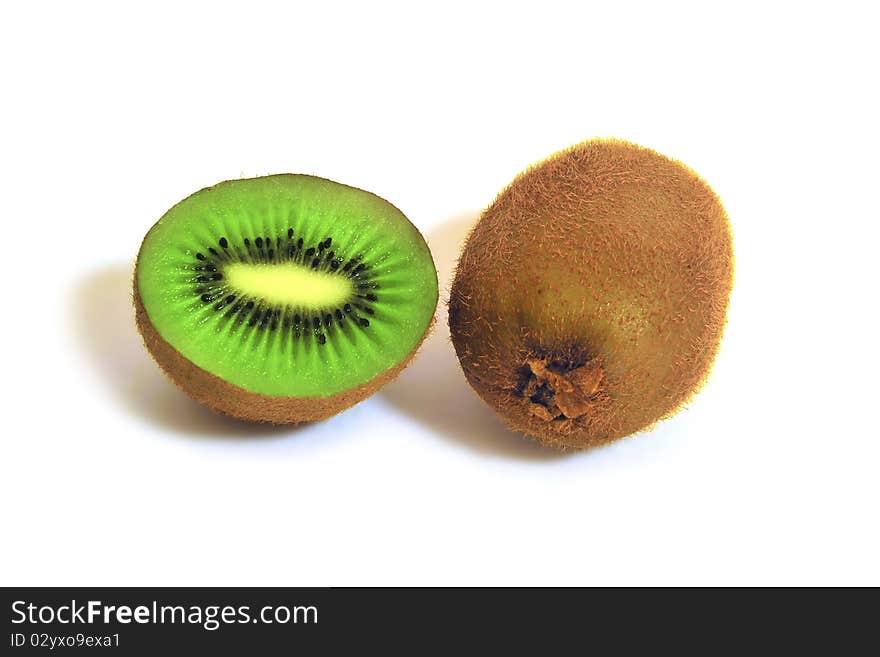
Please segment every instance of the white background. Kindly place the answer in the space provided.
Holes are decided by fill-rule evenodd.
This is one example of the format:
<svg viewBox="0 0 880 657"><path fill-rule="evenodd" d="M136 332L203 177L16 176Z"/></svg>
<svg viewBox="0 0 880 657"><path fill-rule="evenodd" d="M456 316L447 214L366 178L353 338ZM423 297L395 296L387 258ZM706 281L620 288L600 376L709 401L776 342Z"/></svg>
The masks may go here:
<svg viewBox="0 0 880 657"><path fill-rule="evenodd" d="M331 7L328 3L142 4L6 3L0 13L2 217L2 428L0 583L8 585L675 584L880 584L877 311L878 165L877 36L867 3L708 3L483 5L476 2ZM280 172L313 173L373 191L397 204L428 237L445 289L463 237L480 212L520 169L558 149L592 136L615 136L647 145L693 166L719 192L734 225L737 272L727 334L709 385L684 412L649 432L595 451L559 454L509 433L466 385L449 344L442 307L437 330L411 368L380 394L328 422L297 429L252 426L218 417L194 404L167 381L145 352L134 327L130 298L131 267L143 234L166 209L195 190L225 179Z"/></svg>

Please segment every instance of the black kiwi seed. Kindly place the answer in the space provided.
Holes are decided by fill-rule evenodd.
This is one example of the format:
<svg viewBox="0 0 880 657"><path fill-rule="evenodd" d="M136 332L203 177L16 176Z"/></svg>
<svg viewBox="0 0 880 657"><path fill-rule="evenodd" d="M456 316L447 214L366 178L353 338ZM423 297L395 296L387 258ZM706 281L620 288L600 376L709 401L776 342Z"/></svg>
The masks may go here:
<svg viewBox="0 0 880 657"><path fill-rule="evenodd" d="M361 255L345 260L330 249L334 239L328 237L303 250L304 238L294 239L293 228L287 228L287 258L315 270L325 266L327 271L337 272L341 268L356 285L351 301L329 312L323 311L313 316L302 318L299 313L288 315L280 309L256 307L254 301L240 300L236 290L230 290L225 283L215 283L224 280L224 262L238 258L248 262L275 262L285 260L282 249L283 233L276 237L260 236L252 239L258 253L251 252L251 238L241 238L245 252L236 249L225 236L218 237L216 243L225 251L222 256L214 247L204 246L210 257L199 251L194 255L201 264L192 269L202 273L196 276L195 281L209 285L195 288L195 294L203 303L211 305L226 318L238 315L236 322L240 323L247 319L249 326L274 331L281 327L288 329L293 328L296 337L301 337L300 326L303 324L312 331L322 346L327 340L327 331L332 327L334 318L340 324L344 322L346 314L351 314L360 327L370 327L370 320L358 314L354 309L367 315L374 316L374 309L361 303L378 301L377 295L371 291L379 287L365 271L369 269Z"/></svg>

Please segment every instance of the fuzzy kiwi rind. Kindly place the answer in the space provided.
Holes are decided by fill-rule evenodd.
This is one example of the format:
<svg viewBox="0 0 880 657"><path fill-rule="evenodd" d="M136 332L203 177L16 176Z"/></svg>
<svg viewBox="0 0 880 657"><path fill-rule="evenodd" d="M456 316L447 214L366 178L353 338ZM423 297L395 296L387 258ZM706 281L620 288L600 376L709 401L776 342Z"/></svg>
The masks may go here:
<svg viewBox="0 0 880 657"><path fill-rule="evenodd" d="M703 386L719 348L733 282L734 261L730 221L715 192L693 171L683 164L643 147L620 140L596 138L552 155L519 175L484 212L465 243L450 292L449 321L451 337L465 377L482 399L513 429L554 447L584 448L602 445L646 429L677 412Z"/></svg>
<svg viewBox="0 0 880 657"><path fill-rule="evenodd" d="M436 269L423 237L398 209L372 193L311 176L283 174L256 179L229 181L198 191L169 210L146 235L137 259L133 281L136 322L149 352L173 382L202 404L239 419L280 424L297 424L325 419L365 399L395 377L411 360L433 325L437 299ZM263 271L276 264L346 281L352 297L334 309L315 310L280 305L258 297L245 304L241 290L235 303L223 291L206 288L231 285L229 265L242 261ZM186 229L193 213L205 215L218 216L225 227L203 248L193 248L192 234L178 240L172 228L179 227L182 207ZM205 349L193 353L192 340L181 341L175 313L187 324L187 332L200 332L196 341L199 348L218 340L218 350L225 351L227 371L221 374L214 366L204 365ZM233 357L280 377L279 381L228 377L230 349ZM247 229L233 237L237 219L230 226L228 215L247 217L243 222L252 230L252 222L266 228L246 238ZM211 232L211 220L198 220L192 231L202 243ZM169 248L158 248L154 234L159 227ZM347 258L345 239L330 240L322 235L327 230L350 241ZM152 302L145 303L143 280L149 281ZM178 304L169 319L169 303ZM181 303L181 285L188 288ZM267 210L270 220L260 220ZM280 357L273 349L281 344ZM150 269L145 280L146 262Z"/></svg>

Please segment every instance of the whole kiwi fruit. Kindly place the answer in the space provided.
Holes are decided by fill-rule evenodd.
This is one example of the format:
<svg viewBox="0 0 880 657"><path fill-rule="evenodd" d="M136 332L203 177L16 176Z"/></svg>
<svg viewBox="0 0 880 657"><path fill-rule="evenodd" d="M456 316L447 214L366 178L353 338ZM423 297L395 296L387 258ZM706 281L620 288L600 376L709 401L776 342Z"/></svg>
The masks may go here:
<svg viewBox="0 0 880 657"><path fill-rule="evenodd" d="M258 178L226 181L197 192L171 208L148 232L138 254L134 278L134 299L137 325L151 354L170 378L192 397L216 410L246 420L285 424L322 420L366 398L397 375L411 359L432 324L438 293L436 268L422 235L396 207L369 192L312 176L283 174Z"/></svg>
<svg viewBox="0 0 880 657"><path fill-rule="evenodd" d="M584 448L603 444L645 429L676 412L703 385L716 355L725 324L734 266L729 220L716 194L689 167L646 148L618 140L589 140L558 153L519 175L482 215L463 248L450 293L449 323L452 340L467 381L510 427L552 446Z"/></svg>

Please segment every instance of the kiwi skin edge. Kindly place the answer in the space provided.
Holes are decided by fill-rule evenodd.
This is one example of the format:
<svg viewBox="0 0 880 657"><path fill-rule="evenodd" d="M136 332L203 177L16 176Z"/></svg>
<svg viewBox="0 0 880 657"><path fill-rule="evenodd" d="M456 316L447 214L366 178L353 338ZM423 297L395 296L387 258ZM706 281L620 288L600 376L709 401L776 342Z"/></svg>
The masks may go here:
<svg viewBox="0 0 880 657"><path fill-rule="evenodd" d="M133 286L136 324L148 351L171 381L194 399L216 411L246 421L291 425L324 420L364 400L399 375L412 359L427 336L431 333L434 323L433 319L419 342L406 358L365 383L327 397L275 397L252 392L227 382L192 363L159 335L150 321L137 289L137 274L135 270Z"/></svg>
<svg viewBox="0 0 880 657"><path fill-rule="evenodd" d="M705 383L720 345L733 281L734 259L730 221L716 194L690 167L650 149L616 139L591 139L554 154L517 176L486 210L468 237L459 260L449 298L449 327L455 350L468 383L510 428L556 448L586 448L602 445L649 428L680 410Z"/></svg>

